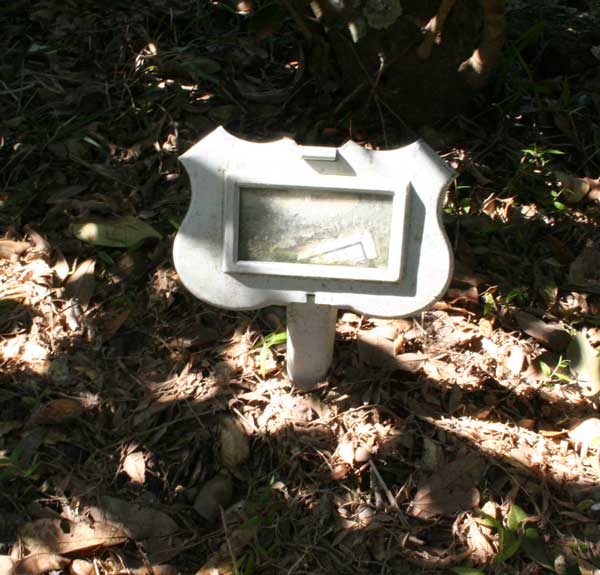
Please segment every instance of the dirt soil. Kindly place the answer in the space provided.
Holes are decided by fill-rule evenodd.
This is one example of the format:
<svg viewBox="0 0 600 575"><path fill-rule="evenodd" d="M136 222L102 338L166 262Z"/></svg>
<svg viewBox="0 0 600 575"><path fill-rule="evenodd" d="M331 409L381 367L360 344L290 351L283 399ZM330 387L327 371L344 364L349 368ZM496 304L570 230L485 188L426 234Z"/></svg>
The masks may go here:
<svg viewBox="0 0 600 575"><path fill-rule="evenodd" d="M350 99L331 74L324 83L305 70L301 36L281 6L258 1L118 0L4 0L0 14L0 574L33 575L46 572L91 575L196 573L200 575L485 573L583 575L600 574L600 416L597 411L600 388L600 232L600 38L593 20L597 5L583 1L509 3L509 44L492 84L469 104L469 113L419 128L382 103L377 88ZM189 181L177 157L219 124L242 138L261 141L286 136L306 144L339 145L349 138L371 148L393 147L418 135L459 172L444 205L445 224L456 258L452 284L441 302L415 317L387 321L340 312L332 373L312 389L296 389L285 376L285 310L274 308L238 313L216 309L193 298L179 283L171 261L172 242L190 201Z"/></svg>

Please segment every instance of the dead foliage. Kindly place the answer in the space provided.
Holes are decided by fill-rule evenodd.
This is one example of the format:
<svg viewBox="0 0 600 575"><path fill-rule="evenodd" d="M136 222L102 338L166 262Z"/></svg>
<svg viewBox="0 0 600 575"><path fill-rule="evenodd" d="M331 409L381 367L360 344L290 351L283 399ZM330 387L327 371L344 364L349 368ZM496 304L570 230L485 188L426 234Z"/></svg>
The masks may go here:
<svg viewBox="0 0 600 575"><path fill-rule="evenodd" d="M453 283L442 301L411 319L380 320L343 312L338 319L335 363L327 379L306 392L295 388L285 377L285 315L277 308L241 313L213 309L184 292L170 262L171 242L189 202L189 185L176 156L219 124L252 141L291 136L301 143L337 145L349 137L368 147L396 146L412 137L398 113L379 105L394 85L367 75L350 94L334 70L318 70L300 46L314 22L301 32L281 5L269 2L65 1L7 1L0 9L0 348L0 574L13 575L69 571L72 575L309 573L342 574L453 572L592 574L600 569L598 392L600 388L598 144L597 4L593 2L507 2L509 47L499 64L499 77L476 114L418 132L459 172L443 208L456 262ZM418 45L435 52L436 22L424 22ZM444 25L457 30L450 10Z"/></svg>

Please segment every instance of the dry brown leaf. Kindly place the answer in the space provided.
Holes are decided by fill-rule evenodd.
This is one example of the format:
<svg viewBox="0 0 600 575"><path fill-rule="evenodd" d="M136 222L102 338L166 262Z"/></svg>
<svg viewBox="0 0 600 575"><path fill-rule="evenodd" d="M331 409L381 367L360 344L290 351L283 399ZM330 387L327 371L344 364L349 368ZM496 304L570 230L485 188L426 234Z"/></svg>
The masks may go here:
<svg viewBox="0 0 600 575"><path fill-rule="evenodd" d="M399 332L406 332L410 331L413 327L413 323L412 319L400 318L393 321L393 323L398 333Z"/></svg>
<svg viewBox="0 0 600 575"><path fill-rule="evenodd" d="M387 337L376 333L374 329L369 331L360 331L358 334L358 345L359 359L361 363L384 368L394 363L394 359L396 355L394 351L394 342Z"/></svg>
<svg viewBox="0 0 600 575"><path fill-rule="evenodd" d="M548 437L553 438L562 436L568 433L568 430L549 430L539 429L538 432L542 437Z"/></svg>
<svg viewBox="0 0 600 575"><path fill-rule="evenodd" d="M569 361L569 369L572 374L581 388L584 395L588 396L597 395L600 391L600 359L598 351L590 344L584 332L578 332L573 338L567 349L566 357Z"/></svg>
<svg viewBox="0 0 600 575"><path fill-rule="evenodd" d="M149 561L153 563L162 563L179 554L177 533L179 528L176 522L167 514L157 509L149 507L147 503L139 504L112 497L104 496L99 498L99 506L90 508L89 512L92 518L97 521L107 522L118 527L128 538L142 545Z"/></svg>
<svg viewBox="0 0 600 575"><path fill-rule="evenodd" d="M235 566L231 563L231 559L224 559L217 563L209 562L200 568L194 575L234 575L235 571Z"/></svg>
<svg viewBox="0 0 600 575"><path fill-rule="evenodd" d="M342 322L360 325L360 324L362 320L361 316L351 312L346 312L341 315L340 321Z"/></svg>
<svg viewBox="0 0 600 575"><path fill-rule="evenodd" d="M490 529L479 524L470 516L467 517L468 529L466 540L467 546L471 553L471 557L481 563L486 564L495 556L496 551L491 543L491 529Z"/></svg>
<svg viewBox="0 0 600 575"><path fill-rule="evenodd" d="M500 350L499 346L487 337L483 337L481 340L481 345L482 349L490 358L496 360L494 361L499 361L500 355Z"/></svg>
<svg viewBox="0 0 600 575"><path fill-rule="evenodd" d="M4 555L0 555L0 575L14 575L15 571L14 563L11 557Z"/></svg>
<svg viewBox="0 0 600 575"><path fill-rule="evenodd" d="M15 567L15 575L40 575L49 571L54 571L61 570L68 566L71 562L71 559L55 554L37 554L25 558L19 561Z"/></svg>
<svg viewBox="0 0 600 575"><path fill-rule="evenodd" d="M352 466L354 463L355 450L352 441L347 439L343 439L338 445L336 451L338 458L341 462Z"/></svg>
<svg viewBox="0 0 600 575"><path fill-rule="evenodd" d="M83 318L83 312L79 304L76 300L68 300L64 309L64 314L65 320L68 326L71 331L76 332L80 330L81 326L81 321Z"/></svg>
<svg viewBox="0 0 600 575"><path fill-rule="evenodd" d="M406 346L407 340L404 332L400 332L394 340L393 343L393 353L396 355L400 355L404 350Z"/></svg>
<svg viewBox="0 0 600 575"><path fill-rule="evenodd" d="M423 367L429 358L427 355L420 353L406 353L395 356L395 364L396 368L405 371L412 373L416 372Z"/></svg>
<svg viewBox="0 0 600 575"><path fill-rule="evenodd" d="M330 475L332 480L337 481L344 479L348 474L350 470L350 466L345 463L341 463L334 466L331 471Z"/></svg>
<svg viewBox="0 0 600 575"><path fill-rule="evenodd" d="M396 338L398 332L397 328L392 321L384 320L386 321L378 320L382 323L379 323L372 329L367 332L371 335L382 337L392 341Z"/></svg>
<svg viewBox="0 0 600 575"><path fill-rule="evenodd" d="M591 327L593 328L588 328L586 332L587 338L589 342L592 346L596 348L596 347L600 346L600 328L596 327Z"/></svg>
<svg viewBox="0 0 600 575"><path fill-rule="evenodd" d="M563 186L562 192L566 203L574 204L582 200L591 201L597 201L599 198L600 180L587 177L580 178L560 171L555 172L556 177Z"/></svg>
<svg viewBox="0 0 600 575"><path fill-rule="evenodd" d="M194 508L198 514L211 523L216 521L219 516L221 507L225 508L229 506L233 497L233 485L232 480L229 474L221 473L208 481L202 488L195 499Z"/></svg>
<svg viewBox="0 0 600 575"><path fill-rule="evenodd" d="M90 513L95 520L109 523L116 526L131 539L140 542L147 540L162 540L157 542L163 544L180 529L170 516L163 512L144 505L130 502L113 497L104 496L100 498L100 507L90 508Z"/></svg>
<svg viewBox="0 0 600 575"><path fill-rule="evenodd" d="M582 251L572 263L569 270L569 284L578 288L594 293L600 293L600 250L598 250L592 240L588 240Z"/></svg>
<svg viewBox="0 0 600 575"><path fill-rule="evenodd" d="M475 487L462 488L458 491L452 491L445 494L443 499L439 498L439 493L434 494L428 489L417 492L409 514L414 517L427 520L433 519L440 516L449 515L471 509L477 506L480 500L480 495L479 490Z"/></svg>
<svg viewBox="0 0 600 575"><path fill-rule="evenodd" d="M25 225L24 229L30 237L34 244L35 251L40 252L50 252L51 248L50 244L41 234L36 231L29 225Z"/></svg>
<svg viewBox="0 0 600 575"><path fill-rule="evenodd" d="M81 553L99 548L121 544L127 540L127 535L119 526L108 522L96 522L91 525L84 522L75 522L57 519L40 519L23 525L19 530L19 536L22 544L27 550L28 554L40 554L44 553L61 555L76 552Z"/></svg>
<svg viewBox="0 0 600 575"><path fill-rule="evenodd" d="M432 471L440 467L441 464L444 460L444 452L442 447L439 442L435 441L425 435L423 438L423 452L421 458L420 465L421 469Z"/></svg>
<svg viewBox="0 0 600 575"><path fill-rule="evenodd" d="M54 400L46 404L41 406L33 413L28 422L28 426L39 425L44 425L61 424L78 416L84 411L84 405L80 400L72 398L63 398Z"/></svg>
<svg viewBox="0 0 600 575"><path fill-rule="evenodd" d="M47 287L51 287L52 270L43 258L35 258L26 265L20 278L23 281L31 281L39 285Z"/></svg>
<svg viewBox="0 0 600 575"><path fill-rule="evenodd" d="M102 338L103 343L110 341L128 319L131 311L129 308L124 308L116 315L110 318L104 325L104 332Z"/></svg>
<svg viewBox="0 0 600 575"><path fill-rule="evenodd" d="M481 338L481 334L479 329L475 329L472 323L463 318L454 318L444 325L439 327L436 337L444 340L445 344L449 347L463 347L468 345Z"/></svg>
<svg viewBox="0 0 600 575"><path fill-rule="evenodd" d="M446 299L453 305L459 303L463 303L475 305L478 305L479 301L479 292L476 286L471 286L465 289L459 288L448 288L446 295Z"/></svg>
<svg viewBox="0 0 600 575"><path fill-rule="evenodd" d="M558 324L548 324L536 317L526 312L516 311L515 317L519 326L524 332L538 341L553 351L560 352L565 350L571 339L570 334Z"/></svg>
<svg viewBox="0 0 600 575"><path fill-rule="evenodd" d="M242 429L234 418L226 417L222 423L220 437L220 448L221 460L225 468L233 471L240 467L250 457L250 451L248 439Z"/></svg>
<svg viewBox="0 0 600 575"><path fill-rule="evenodd" d="M568 431L568 435L574 442L583 444L589 446L594 440L598 441L600 438L600 419L596 418L589 418L574 426Z"/></svg>
<svg viewBox="0 0 600 575"><path fill-rule="evenodd" d="M560 171L555 172L556 177L560 182L563 187L562 192L563 192L562 196L567 204L575 204L581 201L587 195L590 190L590 184L586 180Z"/></svg>
<svg viewBox="0 0 600 575"><path fill-rule="evenodd" d="M88 242L94 245L111 247L130 248L149 238L161 239L163 237L151 225L134 216L123 216L125 217L107 219L99 218L90 218L74 222L70 226L70 230L73 235L83 241Z"/></svg>
<svg viewBox="0 0 600 575"><path fill-rule="evenodd" d="M64 294L65 299L72 299L77 301L84 312L86 310L94 293L95 287L95 279L94 275L95 265L95 259L89 258L79 264L73 273L69 278L66 283Z"/></svg>
<svg viewBox="0 0 600 575"><path fill-rule="evenodd" d="M0 240L0 258L4 258L8 259L15 258L21 255L26 250L32 246L28 242L24 242L11 240Z"/></svg>
<svg viewBox="0 0 600 575"><path fill-rule="evenodd" d="M578 567L581 575L600 575L600 570L593 564L589 562L582 558L578 558L577 561Z"/></svg>
<svg viewBox="0 0 600 575"><path fill-rule="evenodd" d="M354 458L357 463L365 463L371 459L371 454L370 450L363 446L360 446L355 449Z"/></svg>
<svg viewBox="0 0 600 575"><path fill-rule="evenodd" d="M71 564L69 568L71 575L93 575L95 571L93 563L89 561L81 559L75 559Z"/></svg>
<svg viewBox="0 0 600 575"><path fill-rule="evenodd" d="M522 372L525 361L525 355L522 349L518 345L513 345L508 349L503 362L505 367L513 376L517 376Z"/></svg>
<svg viewBox="0 0 600 575"><path fill-rule="evenodd" d="M139 452L134 452L127 455L123 463L123 470L129 477L134 484L143 485L145 481L145 462L144 453L137 451Z"/></svg>
<svg viewBox="0 0 600 575"><path fill-rule="evenodd" d="M239 572L232 563L232 557L239 557L248 546L255 540L257 530L256 526L253 527L240 527L232 531L229 535L226 542L224 542L201 569L196 572L196 575L233 575Z"/></svg>
<svg viewBox="0 0 600 575"><path fill-rule="evenodd" d="M56 248L55 253L55 262L53 268L54 272L61 282L65 281L69 274L70 270L69 265L61 250L58 248Z"/></svg>
<svg viewBox="0 0 600 575"><path fill-rule="evenodd" d="M423 519L432 519L437 517L471 509L479 503L480 496L477 485L485 467L485 459L476 455L470 454L459 458L439 469L421 484L408 511L411 516Z"/></svg>
<svg viewBox="0 0 600 575"><path fill-rule="evenodd" d="M419 353L407 353L396 355L396 343L387 336L380 335L374 330L358 332L358 344L359 358L362 363L380 368L408 371L413 373L419 370L427 360L429 356Z"/></svg>

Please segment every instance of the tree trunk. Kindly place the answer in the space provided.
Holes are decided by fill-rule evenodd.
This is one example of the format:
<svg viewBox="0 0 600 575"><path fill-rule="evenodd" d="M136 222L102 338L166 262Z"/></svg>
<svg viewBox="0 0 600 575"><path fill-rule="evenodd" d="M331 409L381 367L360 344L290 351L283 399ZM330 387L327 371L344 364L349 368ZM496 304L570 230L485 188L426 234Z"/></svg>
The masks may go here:
<svg viewBox="0 0 600 575"><path fill-rule="evenodd" d="M315 17L322 25L325 34L320 34L313 21L305 20L301 23L300 12L291 0L282 0L292 12L312 50L314 64L319 60L320 74L335 75L346 96L347 103L355 105L357 99L367 103L375 98L408 123L414 125L435 122L465 110L470 95L483 87L499 57L504 42L505 24L502 0L312 0L310 5Z"/></svg>

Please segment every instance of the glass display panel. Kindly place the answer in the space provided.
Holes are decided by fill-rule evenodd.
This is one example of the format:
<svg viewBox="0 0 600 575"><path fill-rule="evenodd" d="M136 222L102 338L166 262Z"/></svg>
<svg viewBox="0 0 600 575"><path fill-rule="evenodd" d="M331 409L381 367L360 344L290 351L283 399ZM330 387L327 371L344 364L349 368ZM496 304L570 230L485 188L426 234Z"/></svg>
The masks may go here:
<svg viewBox="0 0 600 575"><path fill-rule="evenodd" d="M344 190L334 192L327 190L280 187L266 188L239 186L238 250L237 261L275 262L377 268L387 268L389 263L390 242L393 207L393 193Z"/></svg>

